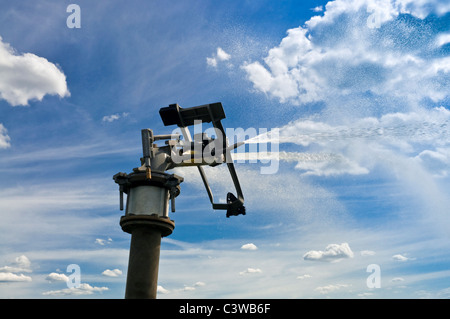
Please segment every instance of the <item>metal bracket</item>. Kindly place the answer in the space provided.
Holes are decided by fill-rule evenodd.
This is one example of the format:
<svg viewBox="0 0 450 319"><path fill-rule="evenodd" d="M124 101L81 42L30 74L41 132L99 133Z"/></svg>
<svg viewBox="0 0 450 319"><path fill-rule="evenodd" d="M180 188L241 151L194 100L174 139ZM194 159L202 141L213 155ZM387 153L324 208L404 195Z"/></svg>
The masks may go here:
<svg viewBox="0 0 450 319"><path fill-rule="evenodd" d="M179 184L184 180L182 178L174 174L169 177L164 185L165 185L165 187L169 189L171 204L171 211L175 213L175 197L177 197L180 193L180 188Z"/></svg>
<svg viewBox="0 0 450 319"><path fill-rule="evenodd" d="M119 172L113 176L114 181L119 185L120 199L120 210L122 211L124 208L123 200L123 196L124 192L127 193L128 193L128 187L127 187L129 183L127 174L122 172Z"/></svg>
<svg viewBox="0 0 450 319"><path fill-rule="evenodd" d="M220 150L215 150L216 154L220 153L223 157L226 163L237 193L237 197L230 193L227 196L227 203L215 203L212 192L205 173L203 169L200 165L197 166L213 209L227 210L227 217L241 214L245 215L244 198L236 172L231 157L231 150L239 146L238 144L229 147L224 129L221 123L221 119L225 118L225 114L221 102L186 108L182 108L177 104L172 104L167 107L161 108L159 112L165 126L176 124L181 130L186 141L190 143L193 141L187 126L195 125L195 120L199 120L203 122L211 122L214 127L222 134L223 144Z"/></svg>

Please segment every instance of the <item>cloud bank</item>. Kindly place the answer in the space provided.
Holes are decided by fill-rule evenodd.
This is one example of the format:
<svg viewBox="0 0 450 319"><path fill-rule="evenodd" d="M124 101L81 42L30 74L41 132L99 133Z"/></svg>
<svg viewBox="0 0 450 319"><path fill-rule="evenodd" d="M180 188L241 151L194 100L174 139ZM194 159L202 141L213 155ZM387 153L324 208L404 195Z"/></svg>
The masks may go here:
<svg viewBox="0 0 450 319"><path fill-rule="evenodd" d="M0 267L0 282L27 282L32 281L32 278L23 274L24 272L28 273L32 273L31 267L31 263L29 259L24 255L15 258L13 262L6 266Z"/></svg>
<svg viewBox="0 0 450 319"><path fill-rule="evenodd" d="M8 273L0 273L0 282L25 282L32 281L32 278L28 276L21 274L17 275L17 274L6 272Z"/></svg>
<svg viewBox="0 0 450 319"><path fill-rule="evenodd" d="M348 103L368 108L380 108L380 103L393 111L405 106L415 105L426 99L436 102L443 101L449 94L448 86L450 67L450 57L441 55L439 47L448 42L446 35L433 35L430 26L418 19L426 16L430 13L444 14L450 10L450 6L438 3L386 0L379 1L369 0L337 0L328 2L324 14L313 17L302 26L288 30L287 35L278 46L269 50L262 63L258 61L246 63L242 66L255 89L277 99L282 103L302 104L314 102L324 102L330 105L343 108Z"/></svg>
<svg viewBox="0 0 450 319"><path fill-rule="evenodd" d="M92 286L86 283L82 283L78 288L67 288L59 290L57 290L47 291L42 294L45 296L72 296L91 295L95 293L101 293L104 291L106 291L110 289L107 287L98 287Z"/></svg>
<svg viewBox="0 0 450 319"><path fill-rule="evenodd" d="M29 101L35 99L41 101L45 95L57 95L62 98L70 95L67 85L65 76L58 66L50 62L44 58L31 53L18 54L8 43L4 43L0 36L0 75L0 98L6 100L11 106L28 105ZM2 144L2 139L0 136L0 148Z"/></svg>

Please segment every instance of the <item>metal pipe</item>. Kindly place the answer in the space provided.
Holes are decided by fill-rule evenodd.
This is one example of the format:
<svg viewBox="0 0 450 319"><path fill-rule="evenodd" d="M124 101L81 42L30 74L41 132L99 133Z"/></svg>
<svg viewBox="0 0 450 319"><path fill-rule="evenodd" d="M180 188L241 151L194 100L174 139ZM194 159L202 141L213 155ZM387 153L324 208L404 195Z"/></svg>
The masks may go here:
<svg viewBox="0 0 450 319"><path fill-rule="evenodd" d="M240 142L236 143L230 146L228 146L227 151L230 151L236 149L236 148L245 144L245 142Z"/></svg>
<svg viewBox="0 0 450 319"><path fill-rule="evenodd" d="M160 230L156 227L140 226L134 226L131 232L131 239L129 257L125 298L128 299L155 299L157 294L157 286L159 266L161 239L162 235Z"/></svg>

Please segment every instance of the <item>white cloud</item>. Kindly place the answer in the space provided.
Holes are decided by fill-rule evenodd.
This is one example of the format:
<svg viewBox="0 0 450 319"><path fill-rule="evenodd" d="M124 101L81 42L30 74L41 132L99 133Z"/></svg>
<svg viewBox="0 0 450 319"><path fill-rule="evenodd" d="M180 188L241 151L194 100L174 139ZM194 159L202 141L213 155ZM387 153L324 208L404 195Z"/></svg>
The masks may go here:
<svg viewBox="0 0 450 319"><path fill-rule="evenodd" d="M258 273L262 273L262 270L258 268L247 268L245 271L239 272L239 275L254 274Z"/></svg>
<svg viewBox="0 0 450 319"><path fill-rule="evenodd" d="M102 239L98 238L96 240L95 238L95 243L100 245L103 246L107 244L111 244L113 240L110 238L106 239Z"/></svg>
<svg viewBox="0 0 450 319"><path fill-rule="evenodd" d="M297 279L301 280L305 279L312 278L312 276L308 274L303 274L305 275L301 275L297 276Z"/></svg>
<svg viewBox="0 0 450 319"><path fill-rule="evenodd" d="M52 296L68 296L72 295L74 296L87 295L91 295L95 293L101 293L104 291L106 291L110 289L107 287L98 287L92 286L86 283L82 283L78 288L72 287L74 288L67 288L59 290L55 290L44 292L43 295Z"/></svg>
<svg viewBox="0 0 450 319"><path fill-rule="evenodd" d="M121 117L117 114L113 114L113 115L104 116L102 119L103 122L112 122L119 119Z"/></svg>
<svg viewBox="0 0 450 319"><path fill-rule="evenodd" d="M431 13L435 13L440 16L441 16L450 11L450 5L445 2L435 1L397 0L336 0L334 1L330 1L325 5L326 11L323 17L314 17L309 21L306 24L313 26L319 23L332 24L341 15L347 13L356 13L365 9L368 13L375 13L382 23L386 22L396 17L400 14L410 14L418 18L422 19Z"/></svg>
<svg viewBox="0 0 450 319"><path fill-rule="evenodd" d="M364 250L360 252L361 256L372 256L376 254L374 251L366 250Z"/></svg>
<svg viewBox="0 0 450 319"><path fill-rule="evenodd" d="M62 98L70 95L68 90L65 76L58 66L50 62L46 59L35 55L31 53L17 54L13 48L8 44L3 42L0 36L0 73L2 76L0 79L0 97L13 106L22 105L27 105L30 100L36 99L40 101L46 94L54 95L58 95Z"/></svg>
<svg viewBox="0 0 450 319"><path fill-rule="evenodd" d="M106 269L106 270L102 272L102 275L109 277L117 277L121 275L122 275L122 271L118 269L109 270L111 269Z"/></svg>
<svg viewBox="0 0 450 319"><path fill-rule="evenodd" d="M225 52L222 48L218 47L217 50L217 59L220 61L226 61L230 59L231 57L231 55Z"/></svg>
<svg viewBox="0 0 450 319"><path fill-rule="evenodd" d="M32 278L28 276L21 274L18 275L10 272L0 272L0 282L27 282L32 281Z"/></svg>
<svg viewBox="0 0 450 319"><path fill-rule="evenodd" d="M15 259L13 264L15 265L24 271L30 271L31 261L24 255L22 255L16 258Z"/></svg>
<svg viewBox="0 0 450 319"><path fill-rule="evenodd" d="M393 255L392 258L394 260L404 262L404 261L408 261L409 259L409 258L404 256L400 254L395 254L397 255Z"/></svg>
<svg viewBox="0 0 450 319"><path fill-rule="evenodd" d="M55 272L51 273L46 277L46 281L47 280L51 282L59 281L66 282L69 280L69 277L64 274L58 273L53 273Z"/></svg>
<svg viewBox="0 0 450 319"><path fill-rule="evenodd" d="M323 6L317 6L311 9L313 12L322 12L323 10Z"/></svg>
<svg viewBox="0 0 450 319"><path fill-rule="evenodd" d="M0 123L0 149L4 149L10 147L10 138L7 133L7 129Z"/></svg>
<svg viewBox="0 0 450 319"><path fill-rule="evenodd" d="M325 251L309 251L303 255L303 260L317 261L321 261L334 262L339 261L344 258L353 258L354 254L347 243L343 243L341 244L331 244L326 247Z"/></svg>
<svg viewBox="0 0 450 319"><path fill-rule="evenodd" d="M426 149L419 153L415 158L421 165L427 168L427 170L437 177L445 177L449 175L450 171L449 172L450 156L450 147L446 146L447 147L438 147L434 150Z"/></svg>
<svg viewBox="0 0 450 319"><path fill-rule="evenodd" d="M345 288L350 286L346 284L336 284L334 285L321 286L316 288L315 287L315 291L317 291L322 294L327 294L331 292L333 292L342 288Z"/></svg>
<svg viewBox="0 0 450 319"><path fill-rule="evenodd" d="M216 53L211 57L207 57L206 59L207 65L211 66L212 67L217 67L218 63L220 62L227 61L231 59L231 55L224 51L222 48L218 47Z"/></svg>
<svg viewBox="0 0 450 319"><path fill-rule="evenodd" d="M124 118L128 116L130 114L126 112L122 112L124 113L116 113L111 115L107 115L102 118L102 122L107 122L111 123L112 122L121 119L119 118Z"/></svg>
<svg viewBox="0 0 450 319"><path fill-rule="evenodd" d="M206 285L204 282L200 281L197 282L193 285L197 287L202 287Z"/></svg>
<svg viewBox="0 0 450 319"><path fill-rule="evenodd" d="M257 250L258 248L255 244L251 243L247 243L249 244L245 244L241 246L241 249L244 250Z"/></svg>
<svg viewBox="0 0 450 319"><path fill-rule="evenodd" d="M169 294L170 292L170 291L166 289L162 286L158 285L157 288L157 293L160 294Z"/></svg>
<svg viewBox="0 0 450 319"><path fill-rule="evenodd" d="M186 285L182 288L172 290L172 291L167 289L160 285L157 286L157 293L165 295L166 294L174 294L187 292L191 292L196 290L197 288L202 287L206 285L206 283L202 281L198 281L193 285L189 285L191 286Z"/></svg>
<svg viewBox="0 0 450 319"><path fill-rule="evenodd" d="M404 278L400 277L394 277L396 278L392 278L391 281L392 282L401 282L405 281Z"/></svg>
<svg viewBox="0 0 450 319"><path fill-rule="evenodd" d="M29 259L24 255L15 258L13 262L10 262L11 266L8 266L0 267L0 272L8 272L12 273L17 272L15 273L22 272L28 272L26 273L32 272L31 268L31 263Z"/></svg>
<svg viewBox="0 0 450 319"><path fill-rule="evenodd" d="M447 44L450 43L450 33L441 33L443 34L439 34L436 39L436 46L438 46L439 47Z"/></svg>
<svg viewBox="0 0 450 319"><path fill-rule="evenodd" d="M22 255L17 257L6 266L0 267L0 282L23 282L32 281L32 277L22 274L23 272L30 273L32 272L31 267L31 263L29 259L24 255Z"/></svg>
<svg viewBox="0 0 450 319"><path fill-rule="evenodd" d="M217 62L216 58L211 57L208 57L206 58L207 64L208 65L212 67L216 67L217 66Z"/></svg>

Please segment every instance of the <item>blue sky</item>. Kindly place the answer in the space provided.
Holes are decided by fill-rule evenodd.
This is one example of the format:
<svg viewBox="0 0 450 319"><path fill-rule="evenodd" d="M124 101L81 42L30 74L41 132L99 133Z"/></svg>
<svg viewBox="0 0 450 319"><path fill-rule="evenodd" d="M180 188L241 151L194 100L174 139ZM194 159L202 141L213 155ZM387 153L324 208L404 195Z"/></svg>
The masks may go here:
<svg viewBox="0 0 450 319"><path fill-rule="evenodd" d="M128 172L138 165L141 154L140 129L151 128L158 134L173 130L163 126L157 110L174 102L186 107L221 101L228 117L222 123L229 128L279 129L279 168L275 174L260 174L264 163L236 163L246 201L247 215L226 219L223 211L213 212L197 171L189 169L176 170L185 179L173 218L177 224L174 233L162 241L158 298L448 298L450 294L450 211L450 106L450 6L444 1L345 0L328 1L146 1L76 1L81 9L81 28L67 28L67 7L72 1L0 2L0 209L0 298L120 298L124 296L130 236L119 227L118 189L111 176L120 171ZM218 199L233 189L225 167L207 168ZM80 265L82 286L77 289L67 287L67 265ZM369 288L367 266L379 265L381 287Z"/></svg>

